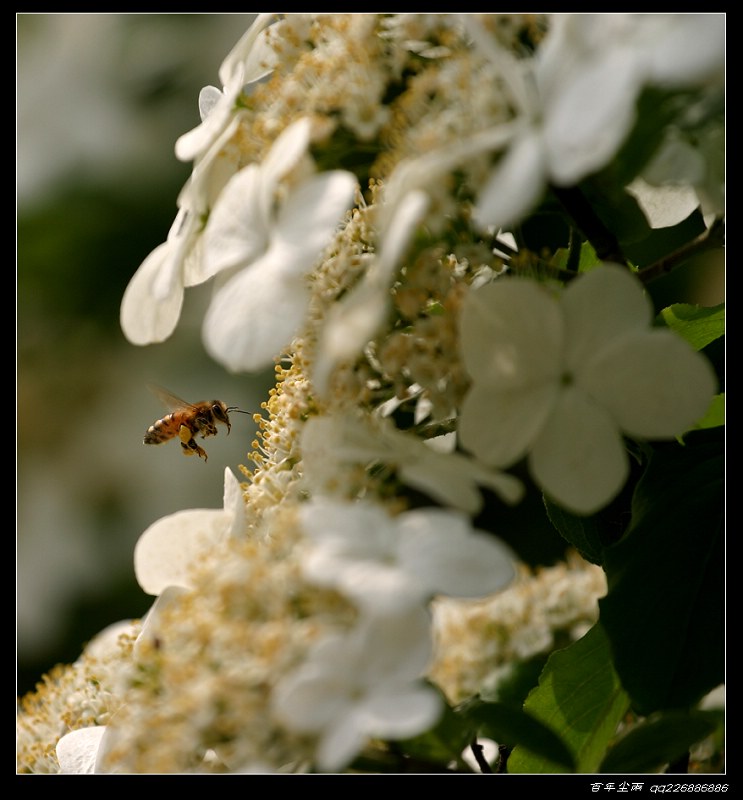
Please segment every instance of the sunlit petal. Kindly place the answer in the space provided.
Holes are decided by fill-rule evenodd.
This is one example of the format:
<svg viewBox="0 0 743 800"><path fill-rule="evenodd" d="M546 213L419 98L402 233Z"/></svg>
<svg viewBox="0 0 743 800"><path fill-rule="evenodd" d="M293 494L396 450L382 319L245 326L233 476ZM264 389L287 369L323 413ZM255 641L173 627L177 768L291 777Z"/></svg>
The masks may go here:
<svg viewBox="0 0 743 800"><path fill-rule="evenodd" d="M167 241L155 248L140 266L130 281L123 295L120 312L120 324L125 335L132 344L143 345L164 341L172 334L179 320L184 296L183 285L176 281L172 282L170 294L163 298L158 298L154 289L154 285L168 261L173 256L172 243Z"/></svg>
<svg viewBox="0 0 743 800"><path fill-rule="evenodd" d="M160 519L148 528L138 539L134 552L134 565L136 578L141 588L148 594L158 595L168 586L174 585L187 587L191 586L190 571L210 548L223 537L229 520L224 510L204 509L192 509L180 511Z"/></svg>
<svg viewBox="0 0 743 800"><path fill-rule="evenodd" d="M270 365L292 339L305 317L308 297L304 279L282 268L284 260L279 249L271 249L263 257L225 282L215 293L204 319L202 334L206 350L216 361L232 371L256 371Z"/></svg>
<svg viewBox="0 0 743 800"><path fill-rule="evenodd" d="M268 221L262 214L260 202L260 173L257 165L249 165L234 175L223 189L213 209L203 234L202 279L206 279L225 269L247 264L263 253L268 244L269 230Z"/></svg>
<svg viewBox="0 0 743 800"><path fill-rule="evenodd" d="M97 756L101 741L106 730L106 726L96 726L77 729L66 734L59 740L56 746L56 754L59 762L61 774L90 774L94 772Z"/></svg>

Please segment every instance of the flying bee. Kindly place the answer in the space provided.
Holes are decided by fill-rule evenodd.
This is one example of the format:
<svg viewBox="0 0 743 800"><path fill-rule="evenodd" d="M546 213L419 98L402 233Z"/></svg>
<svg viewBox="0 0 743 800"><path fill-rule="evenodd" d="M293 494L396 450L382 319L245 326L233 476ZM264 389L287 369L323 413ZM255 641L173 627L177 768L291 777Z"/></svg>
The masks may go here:
<svg viewBox="0 0 743 800"><path fill-rule="evenodd" d="M144 437L144 444L159 444L177 437L180 441L183 454L188 456L195 454L207 461L207 455L204 449L198 445L195 439L198 434L203 438L217 434L216 422L226 425L228 435L231 429L229 412L250 413L235 407L229 407L221 400L203 401L193 404L185 401L161 387L154 385L147 386L172 412L153 423L147 430Z"/></svg>

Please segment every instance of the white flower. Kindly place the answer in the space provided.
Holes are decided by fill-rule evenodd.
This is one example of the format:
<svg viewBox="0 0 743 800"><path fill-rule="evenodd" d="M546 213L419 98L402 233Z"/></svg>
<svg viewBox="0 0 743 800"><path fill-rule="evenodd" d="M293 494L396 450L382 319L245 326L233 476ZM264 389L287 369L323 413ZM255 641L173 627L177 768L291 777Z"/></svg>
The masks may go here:
<svg viewBox="0 0 743 800"><path fill-rule="evenodd" d="M621 434L644 439L669 439L683 432L705 413L715 391L716 379L709 363L671 330L651 328L652 308L638 280L617 265L605 265L575 280L557 301L536 282L516 278L498 279L493 283L469 294L462 311L461 334L464 363L474 382L463 404L459 431L461 444L487 464L505 467L528 455L530 471L538 484L559 503L578 513L593 513L611 500L621 489L629 470Z"/></svg>
<svg viewBox="0 0 743 800"><path fill-rule="evenodd" d="M330 486L353 464L367 465L379 463L395 466L399 480L440 502L470 514L476 514L482 508L482 498L477 486L486 486L497 493L506 503L515 504L523 498L524 486L516 477L492 469L461 453L440 451L434 444L398 430L390 420L369 418L348 413L313 417L306 422L302 433L303 471L305 480L312 493L322 493Z"/></svg>
<svg viewBox="0 0 743 800"><path fill-rule="evenodd" d="M636 99L645 85L686 86L714 79L724 65L724 15L648 14L553 14L550 30L533 63L532 85L524 77L525 62L517 62L508 54L501 51L474 19L466 19L467 28L482 51L504 68L522 124L521 132L495 169L479 194L475 217L481 226L505 227L519 220L539 200L549 181L561 187L573 184L602 167L613 157L636 121Z"/></svg>
<svg viewBox="0 0 743 800"><path fill-rule="evenodd" d="M203 236L203 265L207 276L229 270L221 279L204 320L203 337L207 351L219 362L231 370L256 370L268 365L290 341L304 320L309 299L306 277L330 241L344 214L351 207L357 186L356 178L350 172L335 170L307 177L290 187L288 196L277 198L282 180L300 167L310 142L311 121L303 117L291 125L279 136L261 165L249 165L232 177L216 202Z"/></svg>
<svg viewBox="0 0 743 800"><path fill-rule="evenodd" d="M244 535L247 526L245 508L239 483L229 468L225 468L224 509L195 509L180 511L162 518L150 526L140 537L135 547L134 556L135 574L142 589L149 594L160 595L168 586L190 587L189 573L209 548L226 537Z"/></svg>
<svg viewBox="0 0 743 800"><path fill-rule="evenodd" d="M378 613L389 613L426 601L436 594L473 598L494 593L508 585L515 575L514 557L509 548L493 536L473 530L466 515L438 508L409 511L392 518L380 506L367 502L346 503L317 499L301 507L301 524L312 542L302 565L306 577L319 585L334 587L366 608Z"/></svg>
<svg viewBox="0 0 743 800"><path fill-rule="evenodd" d="M300 668L282 679L274 690L273 703L275 712L288 728L300 733L317 733L320 737L316 755L317 766L324 771L336 771L348 764L370 738L407 738L423 732L435 723L441 712L441 703L437 694L419 681L431 658L430 618L422 608L413 608L393 617L365 618L347 635L332 635L320 641Z"/></svg>

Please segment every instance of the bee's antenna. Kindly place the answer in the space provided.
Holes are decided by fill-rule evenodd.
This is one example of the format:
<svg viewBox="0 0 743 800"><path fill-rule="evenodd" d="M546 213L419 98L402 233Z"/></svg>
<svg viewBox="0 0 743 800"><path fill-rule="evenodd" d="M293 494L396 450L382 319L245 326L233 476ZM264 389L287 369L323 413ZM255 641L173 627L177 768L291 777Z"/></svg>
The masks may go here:
<svg viewBox="0 0 743 800"><path fill-rule="evenodd" d="M242 410L236 407L229 407L225 410L228 412L235 412L249 414L252 412Z"/></svg>

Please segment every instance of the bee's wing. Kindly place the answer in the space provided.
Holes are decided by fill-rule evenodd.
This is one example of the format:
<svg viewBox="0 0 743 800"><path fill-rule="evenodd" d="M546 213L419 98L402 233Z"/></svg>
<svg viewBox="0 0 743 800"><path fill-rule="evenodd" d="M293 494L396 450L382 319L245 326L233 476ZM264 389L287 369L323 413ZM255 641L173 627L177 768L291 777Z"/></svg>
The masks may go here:
<svg viewBox="0 0 743 800"><path fill-rule="evenodd" d="M161 401L168 410L173 411L184 409L192 409L194 405L186 401L164 388L156 384L148 383L146 387Z"/></svg>

